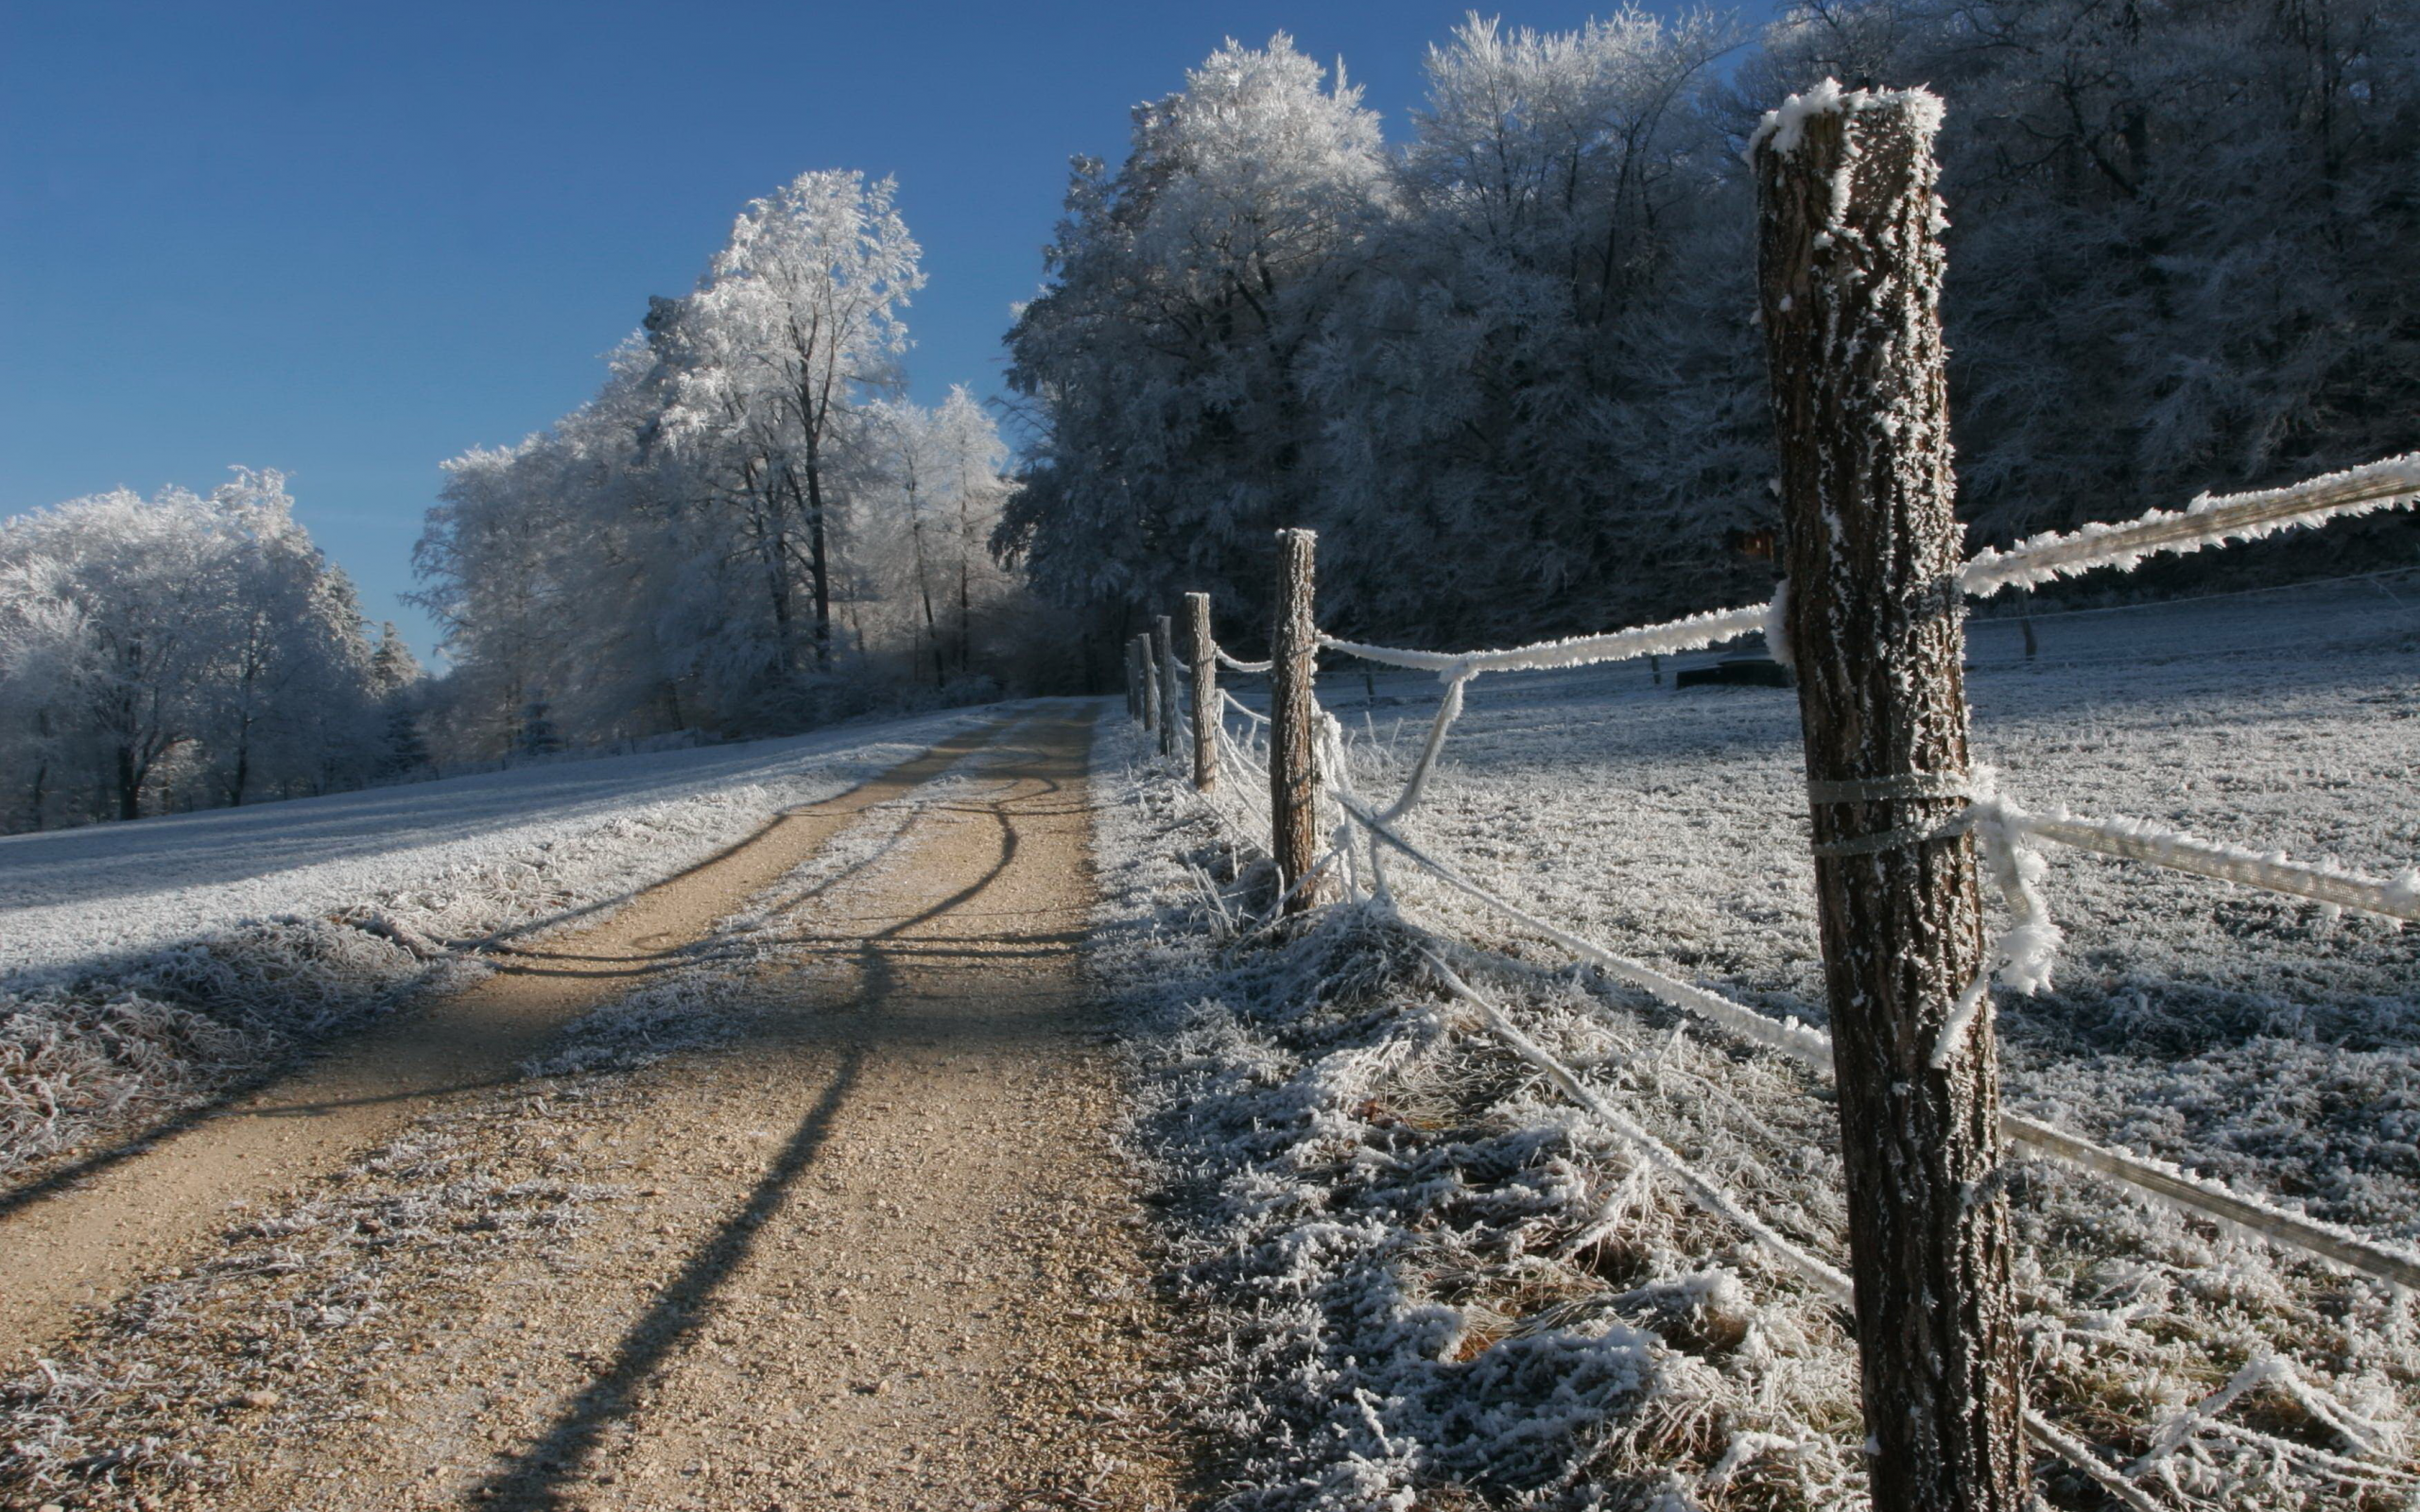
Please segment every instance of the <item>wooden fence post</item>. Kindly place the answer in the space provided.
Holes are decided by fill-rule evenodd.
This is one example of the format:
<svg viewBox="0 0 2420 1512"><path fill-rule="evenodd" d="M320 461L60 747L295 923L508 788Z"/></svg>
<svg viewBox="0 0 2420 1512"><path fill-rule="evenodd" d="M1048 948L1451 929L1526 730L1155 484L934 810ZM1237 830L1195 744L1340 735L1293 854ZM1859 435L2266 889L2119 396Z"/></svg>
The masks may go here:
<svg viewBox="0 0 2420 1512"><path fill-rule="evenodd" d="M1209 792L1216 786L1217 748L1221 713L1216 676L1215 642L1212 636L1210 597L1206 593L1188 593L1185 596L1188 615L1191 681L1194 784L1198 791Z"/></svg>
<svg viewBox="0 0 2420 1512"><path fill-rule="evenodd" d="M1999 1188L1996 1044L1986 1013L1937 1070L1931 1062L1954 1006L1986 963L1972 837L1954 829L1968 767L1968 713L1962 676L1963 606L1938 301L1944 265L1932 144L1941 103L1925 91L1841 93L1831 84L1767 117L1751 148L1759 195L1759 281L1780 462L1788 576L1785 629L1800 689L1821 935L1835 1053L1873 1504L1898 1512L2017 1512L2029 1503L2007 1211Z"/></svg>
<svg viewBox="0 0 2420 1512"><path fill-rule="evenodd" d="M1141 673L1139 680L1142 705L1142 725L1146 733L1155 731L1158 713L1158 678L1150 653L1149 633L1137 637L1134 643L1136 660Z"/></svg>
<svg viewBox="0 0 2420 1512"><path fill-rule="evenodd" d="M1140 713L1139 702L1138 670L1135 664L1132 639L1124 646L1124 677L1127 707L1130 719L1139 719Z"/></svg>
<svg viewBox="0 0 2420 1512"><path fill-rule="evenodd" d="M1180 699L1177 679L1174 674L1174 643L1171 616L1160 615L1153 622L1151 647L1158 678L1159 708L1158 713L1159 752L1164 758L1177 755L1177 727L1180 721Z"/></svg>
<svg viewBox="0 0 2420 1512"><path fill-rule="evenodd" d="M1313 692L1318 632L1314 610L1315 532L1304 529L1279 530L1274 620L1271 636L1270 771L1271 790L1271 833L1281 887L1288 891L1285 912L1301 913L1320 902L1321 885L1303 882L1316 862L1318 779L1314 723L1319 713Z"/></svg>

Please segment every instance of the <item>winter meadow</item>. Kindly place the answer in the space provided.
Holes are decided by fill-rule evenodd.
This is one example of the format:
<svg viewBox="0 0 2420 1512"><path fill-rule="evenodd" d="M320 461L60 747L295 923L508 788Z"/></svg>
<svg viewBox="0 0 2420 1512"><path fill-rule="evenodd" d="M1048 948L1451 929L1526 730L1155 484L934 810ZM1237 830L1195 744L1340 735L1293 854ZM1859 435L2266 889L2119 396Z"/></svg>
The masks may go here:
<svg viewBox="0 0 2420 1512"><path fill-rule="evenodd" d="M1420 57L1396 103L1290 33L1157 57L1111 157L1069 153L1056 220L981 228L1029 291L973 337L926 317L967 259L944 184L805 154L694 249L686 292L624 291L628 331L543 428L463 433L428 455L402 596L369 593L303 522L346 519L287 458L18 508L0 522L0 1506L67 1508L2026 1509L2420 1509L2420 10L2386 0L1828 0L1776 9L1356 21Z"/></svg>

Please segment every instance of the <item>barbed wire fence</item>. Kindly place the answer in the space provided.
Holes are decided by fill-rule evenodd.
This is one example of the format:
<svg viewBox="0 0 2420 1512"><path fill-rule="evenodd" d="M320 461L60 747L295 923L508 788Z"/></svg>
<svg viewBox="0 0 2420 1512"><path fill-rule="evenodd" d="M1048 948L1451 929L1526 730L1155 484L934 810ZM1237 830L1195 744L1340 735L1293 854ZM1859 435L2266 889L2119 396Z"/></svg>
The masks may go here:
<svg viewBox="0 0 2420 1512"><path fill-rule="evenodd" d="M2026 808L1967 759L1962 601L2420 503L2420 452L2274 489L2221 497L1957 557L1936 301L1941 263L1931 142L1940 104L1924 91L1844 93L1827 86L1770 113L1750 150L1760 186L1761 287L1781 455L1788 578L1771 602L1579 638L1456 653L1375 644L1320 633L1313 616L1314 533L1281 530L1270 660L1250 662L1216 643L1209 594L1185 594L1185 659L1167 615L1129 644L1128 706L1165 759L1187 754L1191 784L1240 840L1272 859L1280 885L1271 923L1340 897L1400 913L1388 868L1402 864L1634 989L1831 1080L1840 1098L1851 1224L1848 1274L1782 1235L1541 1046L1434 951L1422 952L1442 990L1473 1005L1494 1033L1706 1210L1857 1317L1876 1505L1974 1509L2035 1505L2021 1447L2028 1437L2129 1508L2157 1508L2135 1480L2021 1401L1998 1165L2008 1145L2390 1286L2420 1291L2420 1254L1999 1108L1990 990L2045 988L2063 939L2040 889L2044 846L2063 846L2404 921L2420 920L2420 868L2384 877L2132 819ZM1830 1031L1769 1014L1615 951L1505 898L1405 834L1478 678L1677 656L1756 635L1797 672ZM1439 678L1443 696L1398 790L1383 803L1356 790L1341 724L1315 696L1322 652ZM1269 679L1271 709L1263 714L1220 684L1219 671ZM2004 902L2008 924L1986 936L1979 897L1986 881ZM2232 1381L2203 1410L2247 1388Z"/></svg>

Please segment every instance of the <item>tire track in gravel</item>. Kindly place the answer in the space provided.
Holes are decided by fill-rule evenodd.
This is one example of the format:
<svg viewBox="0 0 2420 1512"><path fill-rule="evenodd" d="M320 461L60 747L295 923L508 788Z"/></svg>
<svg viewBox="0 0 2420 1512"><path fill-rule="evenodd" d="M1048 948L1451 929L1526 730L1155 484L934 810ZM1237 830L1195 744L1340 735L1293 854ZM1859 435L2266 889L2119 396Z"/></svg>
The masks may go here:
<svg viewBox="0 0 2420 1512"><path fill-rule="evenodd" d="M298 1284L268 1264L222 1294L189 1286L156 1341L130 1315L123 1347L70 1366L131 1381L157 1357L212 1383L162 1410L137 1404L87 1446L176 1426L208 1466L131 1485L126 1500L71 1497L64 1504L326 1512L452 1508L927 1512L1093 1507L1155 1512L1187 1504L1190 1459L1170 1429L1185 1329L1155 1296L1135 1181L1114 1143L1124 1104L1117 1061L1079 974L1092 892L1088 705L1027 720L853 841L751 901L719 964L697 978L726 1039L648 1061L526 1082L413 1139L452 1147L401 1186L371 1171L329 1182L306 1243L338 1272ZM580 1194L507 1236L457 1230L406 1246L351 1234L345 1215L420 1207L471 1171L492 1187ZM310 1332L318 1297L344 1293L374 1300L356 1324ZM266 1345L256 1320L280 1311L307 1320Z"/></svg>
<svg viewBox="0 0 2420 1512"><path fill-rule="evenodd" d="M781 815L745 841L635 896L605 919L578 929L488 949L493 975L363 1034L290 1077L239 1099L0 1215L0 1374L26 1368L71 1326L79 1310L115 1301L147 1271L205 1245L234 1204L252 1202L333 1170L429 1109L498 1085L545 1039L580 1013L655 973L682 965L715 922L799 864L865 810L914 790L997 735L1001 723L955 736L839 796Z"/></svg>

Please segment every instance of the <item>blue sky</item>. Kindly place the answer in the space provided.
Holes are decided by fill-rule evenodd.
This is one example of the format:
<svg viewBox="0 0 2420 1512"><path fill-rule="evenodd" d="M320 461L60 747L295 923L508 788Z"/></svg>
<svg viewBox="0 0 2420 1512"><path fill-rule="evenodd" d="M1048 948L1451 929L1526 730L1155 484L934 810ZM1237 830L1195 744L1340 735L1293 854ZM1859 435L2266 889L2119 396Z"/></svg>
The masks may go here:
<svg viewBox="0 0 2420 1512"><path fill-rule="evenodd" d="M1467 12L1464 4L942 5L143 4L15 0L0 9L0 514L111 488L214 487L232 463L284 469L314 538L358 580L372 619L395 618L425 653L433 633L397 596L443 457L539 428L594 391L601 354L635 325L648 295L688 289L744 202L807 168L840 166L895 175L931 281L909 313L913 389L929 403L958 381L994 393L1011 302L1032 294L1073 152L1121 157L1131 104L1181 87L1184 72L1230 34L1258 43L1282 27L1323 61L1341 56L1395 138L1420 94L1421 53ZM1608 7L1540 2L1501 10L1508 24L1566 29Z"/></svg>

